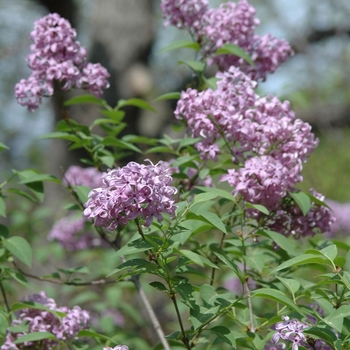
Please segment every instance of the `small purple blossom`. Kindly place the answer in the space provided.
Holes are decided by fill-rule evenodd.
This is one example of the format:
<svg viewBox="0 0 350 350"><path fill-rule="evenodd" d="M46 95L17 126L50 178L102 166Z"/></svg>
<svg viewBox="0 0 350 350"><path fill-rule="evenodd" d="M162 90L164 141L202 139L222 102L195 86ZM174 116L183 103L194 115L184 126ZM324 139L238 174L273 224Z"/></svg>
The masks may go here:
<svg viewBox="0 0 350 350"><path fill-rule="evenodd" d="M272 343L277 344L280 339L281 339L293 342L292 350L298 350L299 346L303 346L307 345L306 337L303 333L304 330L310 326L296 319L290 320L288 316L282 316L283 321L279 322L275 325L275 329L277 332L273 335L272 339Z"/></svg>
<svg viewBox="0 0 350 350"><path fill-rule="evenodd" d="M75 338L79 331L87 327L90 317L87 311L83 310L78 306L74 306L71 310L67 307L58 307L53 299L47 297L43 291L38 294L31 295L22 301L30 301L39 303L54 311L62 312L66 314L61 320L49 311L37 309L22 309L16 312L16 319L13 320L11 326L17 326L25 322L28 324L28 332L24 332L14 333L10 331L7 331L5 343L1 346L1 350L22 350L27 349L33 345L33 349L37 343L36 341L29 341L22 344L15 344L15 341L23 335L35 332L50 332L59 340L71 340ZM57 340L51 339L45 339L40 341L41 347L44 342L44 348L49 350L57 348L60 344Z"/></svg>
<svg viewBox="0 0 350 350"><path fill-rule="evenodd" d="M208 6L208 0L162 0L160 6L160 7L164 21L164 25L173 25L180 29L185 27L191 29L193 28L196 32L201 26L201 21L202 17L207 10Z"/></svg>
<svg viewBox="0 0 350 350"><path fill-rule="evenodd" d="M103 350L129 350L128 346L124 345L118 345L113 348L109 347L108 346L103 348Z"/></svg>
<svg viewBox="0 0 350 350"><path fill-rule="evenodd" d="M94 219L94 225L106 227L110 230L114 230L119 225L126 225L129 221L140 217L145 220L144 224L146 227L150 226L155 217L160 222L163 218L161 213L167 213L174 217L176 208L174 201L173 196L177 191L175 187L171 186L172 181L171 170L165 167L163 162L160 162L155 165L151 161L149 165L144 165L132 162L121 168L111 170L103 174L103 186L93 189L89 194L89 198L85 205L84 216L90 219Z"/></svg>
<svg viewBox="0 0 350 350"><path fill-rule="evenodd" d="M83 168L79 166L75 166L73 165L68 168L63 177L62 183L67 186L81 186L79 185L87 186L93 188L98 187L102 185L102 173L97 169L93 167Z"/></svg>
<svg viewBox="0 0 350 350"><path fill-rule="evenodd" d="M19 103L32 111L38 108L41 101L42 97L52 96L54 92L54 81L60 82L61 89L65 91L74 88L80 88L88 90L97 97L101 96L104 89L108 88L109 84L107 80L109 74L106 69L99 64L87 63L87 51L76 39L76 32L67 20L54 13L35 21L34 28L30 36L33 42L30 48L31 52L26 59L31 70L31 76L27 79L22 79L15 87L15 95Z"/></svg>

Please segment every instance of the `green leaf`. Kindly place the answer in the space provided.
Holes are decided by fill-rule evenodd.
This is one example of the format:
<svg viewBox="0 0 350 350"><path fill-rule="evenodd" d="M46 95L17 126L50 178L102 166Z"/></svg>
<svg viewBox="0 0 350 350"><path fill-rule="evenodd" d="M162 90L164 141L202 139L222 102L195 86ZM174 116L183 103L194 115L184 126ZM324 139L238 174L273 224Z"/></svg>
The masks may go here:
<svg viewBox="0 0 350 350"><path fill-rule="evenodd" d="M192 212L190 212L186 215L186 219L198 220L204 222L209 223L214 227L227 234L227 231L225 226L222 221L215 213L209 212L204 212L200 215L196 214Z"/></svg>
<svg viewBox="0 0 350 350"><path fill-rule="evenodd" d="M193 204L190 206L192 206L197 203L202 202L206 202L217 197L219 195L216 193L212 192L209 192L205 193L201 193L195 196L193 200Z"/></svg>
<svg viewBox="0 0 350 350"><path fill-rule="evenodd" d="M299 207L301 210L304 216L307 214L310 209L311 205L311 201L309 196L303 192L295 192L293 193L289 192L290 195Z"/></svg>
<svg viewBox="0 0 350 350"><path fill-rule="evenodd" d="M208 259L192 251L188 250L178 250L179 253L184 256L191 260L194 263L202 267L203 267L206 265L218 269L219 267L213 263Z"/></svg>
<svg viewBox="0 0 350 350"><path fill-rule="evenodd" d="M270 274L274 274L276 272L281 270L292 266L296 266L308 264L313 264L311 263L325 265L326 263L326 259L320 256L319 256L312 254L304 254L295 257L283 263L276 268L272 270Z"/></svg>
<svg viewBox="0 0 350 350"><path fill-rule="evenodd" d="M111 343L116 344L117 344L117 342L111 338L107 336L100 334L91 330L80 330L77 336L80 337L88 337L100 339L111 342Z"/></svg>
<svg viewBox="0 0 350 350"><path fill-rule="evenodd" d="M231 54L242 58L255 68L256 66L254 62L250 56L240 47L236 45L230 43L223 45L223 46L216 50L215 54L217 55L226 54Z"/></svg>
<svg viewBox="0 0 350 350"><path fill-rule="evenodd" d="M211 331L217 336L216 341L215 339L214 344L218 339L220 342L224 342L232 346L233 349L237 348L236 347L236 339L233 333L227 328L223 326L214 326L216 327L208 328L205 330Z"/></svg>
<svg viewBox="0 0 350 350"><path fill-rule="evenodd" d="M120 140L114 137L108 136L102 140L102 143L103 145L112 146L118 147L122 149L128 149L139 153L143 153L142 152L139 148L132 144L125 141Z"/></svg>
<svg viewBox="0 0 350 350"><path fill-rule="evenodd" d="M337 257L338 251L336 245L333 244L326 247L321 250L320 249L320 253L326 257L326 258L332 262L333 262L336 257Z"/></svg>
<svg viewBox="0 0 350 350"><path fill-rule="evenodd" d="M203 78L204 81L207 87L213 89L211 90L216 90L217 88L217 82L221 79L214 77L210 77L212 78Z"/></svg>
<svg viewBox="0 0 350 350"><path fill-rule="evenodd" d="M325 323L326 323L337 330L341 334L342 330L344 318L350 316L350 306L348 305L342 305L337 309L330 315L323 319Z"/></svg>
<svg viewBox="0 0 350 350"><path fill-rule="evenodd" d="M207 187L201 186L196 186L196 188L204 192L211 193L213 193L221 197L229 200L235 203L236 203L236 200L234 196L228 191L218 188Z"/></svg>
<svg viewBox="0 0 350 350"><path fill-rule="evenodd" d="M57 131L58 132L53 132L45 134L39 137L39 139L61 139L70 141L74 142L78 142L81 140L75 135L73 135L67 132L63 132Z"/></svg>
<svg viewBox="0 0 350 350"><path fill-rule="evenodd" d="M61 181L57 178L51 175L47 174L33 174L32 176L28 176L28 177L20 181L19 183L23 184L27 184L35 182L49 181L50 182L61 183Z"/></svg>
<svg viewBox="0 0 350 350"><path fill-rule="evenodd" d="M249 203L247 201L246 206L248 208L252 208L257 210L266 215L269 215L269 213L268 209L264 206L259 204L255 204Z"/></svg>
<svg viewBox="0 0 350 350"><path fill-rule="evenodd" d="M157 54L157 55L173 50L183 48L187 48L192 49L196 51L199 51L200 49L200 45L199 43L188 40L179 40L172 43L168 46L160 50Z"/></svg>
<svg viewBox="0 0 350 350"><path fill-rule="evenodd" d="M152 107L149 103L142 99L136 98L130 98L132 99L124 100L119 100L118 105L117 103L117 108L120 108L126 106L134 106L142 109L149 110L155 112L157 112L155 108Z"/></svg>
<svg viewBox="0 0 350 350"><path fill-rule="evenodd" d="M166 287L165 287L163 283L156 281L155 282L151 282L150 285L154 288L161 291L166 292L168 291Z"/></svg>
<svg viewBox="0 0 350 350"><path fill-rule="evenodd" d="M126 245L125 245L115 253L114 257L126 256L128 255L137 253L145 251L154 248L154 246L150 243L141 238L131 242Z"/></svg>
<svg viewBox="0 0 350 350"><path fill-rule="evenodd" d="M0 151L2 151L6 149L9 150L9 147L4 144L5 143L0 142Z"/></svg>
<svg viewBox="0 0 350 350"><path fill-rule="evenodd" d="M88 196L91 191L91 188L87 186L84 186L81 185L77 186L72 186L72 187L76 193L78 197L81 202L82 203L86 203L88 199Z"/></svg>
<svg viewBox="0 0 350 350"><path fill-rule="evenodd" d="M193 60L187 60L185 61L178 61L178 64L184 64L188 66L191 69L197 74L204 72L206 66L205 63Z"/></svg>
<svg viewBox="0 0 350 350"><path fill-rule="evenodd" d="M115 110L109 111L111 110L101 110L100 113L101 113L107 117L107 118L111 119L115 122L121 122L123 119L125 115L125 112L123 111Z"/></svg>
<svg viewBox="0 0 350 350"><path fill-rule="evenodd" d="M293 295L298 291L301 285L300 282L297 281L293 279L289 279L276 276L281 282L291 293Z"/></svg>
<svg viewBox="0 0 350 350"><path fill-rule="evenodd" d="M181 95L181 93L179 92L171 92L169 93L163 94L159 96L155 99L153 100L156 101L165 100L174 99L176 100L180 99Z"/></svg>
<svg viewBox="0 0 350 350"><path fill-rule="evenodd" d="M64 106L67 106L79 104L90 104L105 105L105 102L101 99L99 99L94 96L90 94L84 94L86 95L82 95L74 97L64 102Z"/></svg>
<svg viewBox="0 0 350 350"><path fill-rule="evenodd" d="M294 240L291 240L287 238L281 234L280 233L268 230L262 230L257 232L258 235L270 238L271 239L282 249L286 251L289 255L292 255L297 256L298 254L295 249L296 244Z"/></svg>
<svg viewBox="0 0 350 350"><path fill-rule="evenodd" d="M0 237L8 238L9 236L9 230L8 230L7 226L4 225L0 223Z"/></svg>
<svg viewBox="0 0 350 350"><path fill-rule="evenodd" d="M6 217L6 204L2 196L0 196L0 216Z"/></svg>
<svg viewBox="0 0 350 350"><path fill-rule="evenodd" d="M7 192L13 193L20 196L25 198L29 200L34 203L38 203L36 198L31 196L31 195L26 192L23 191L15 188L10 188L6 190L8 191Z"/></svg>
<svg viewBox="0 0 350 350"><path fill-rule="evenodd" d="M5 248L9 251L22 262L28 266L31 267L32 259L32 250L29 244L24 238L16 236L14 236L4 240L4 244Z"/></svg>
<svg viewBox="0 0 350 350"><path fill-rule="evenodd" d="M101 162L109 168L113 168L115 163L115 158L112 156L101 156L100 159Z"/></svg>
<svg viewBox="0 0 350 350"><path fill-rule="evenodd" d="M303 313L300 308L296 305L283 293L281 291L269 288L262 288L252 292L252 297L260 297L276 301L294 310L302 315L303 315Z"/></svg>
<svg viewBox="0 0 350 350"><path fill-rule="evenodd" d="M14 341L14 344L20 344L26 342L32 342L45 339L56 339L56 338L52 333L48 332L31 332L33 333L26 334Z"/></svg>

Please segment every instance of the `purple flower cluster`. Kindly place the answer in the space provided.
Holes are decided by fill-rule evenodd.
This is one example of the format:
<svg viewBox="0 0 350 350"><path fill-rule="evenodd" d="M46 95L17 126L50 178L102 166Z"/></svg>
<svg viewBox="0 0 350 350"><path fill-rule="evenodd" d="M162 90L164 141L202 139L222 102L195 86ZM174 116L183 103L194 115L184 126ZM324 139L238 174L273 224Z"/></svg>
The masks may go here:
<svg viewBox="0 0 350 350"><path fill-rule="evenodd" d="M303 332L306 328L310 328L308 325L296 319L290 320L288 316L281 316L284 321L278 322L275 326L275 330L278 332L273 335L272 340L273 343L277 344L280 339L281 339L293 342L292 349L294 350L298 350L299 346L306 346L307 344L306 338Z"/></svg>
<svg viewBox="0 0 350 350"><path fill-rule="evenodd" d="M322 339L315 339L304 335L303 331L310 326L296 319L290 320L288 316L281 316L284 321L278 322L275 326L275 330L278 332L273 335L271 340L273 344L276 344L275 347L269 345L265 347L265 350L270 350L285 349L285 343L277 344L280 339L293 342L292 350L298 350L299 346L302 346L307 349L320 350L331 350L334 348L329 345Z"/></svg>
<svg viewBox="0 0 350 350"><path fill-rule="evenodd" d="M273 210L277 209L280 203L280 199L286 196L288 190L292 190L296 182L295 174L292 172L279 161L270 156L263 156L261 157L254 157L246 161L245 166L237 170L233 169L229 169L227 175L222 176L221 181L228 181L229 184L234 187L233 195L237 196L239 194L243 196L246 201L255 204L262 204L269 210Z"/></svg>
<svg viewBox="0 0 350 350"><path fill-rule="evenodd" d="M31 52L26 59L31 70L31 76L27 79L22 79L15 87L15 94L18 101L22 106L27 106L29 110L33 111L39 107L42 97L54 95L54 81L59 81L61 89L65 91L75 87L88 90L97 97L100 97L105 89L109 87L107 79L110 76L106 69L99 64L87 63L87 51L76 39L76 32L67 20L54 13L44 17L34 23L34 29L31 33L30 37L34 43L30 46Z"/></svg>
<svg viewBox="0 0 350 350"><path fill-rule="evenodd" d="M312 236L318 233L329 233L334 222L335 222L335 218L327 207L317 204L319 203L311 202L312 206L306 215L304 216L301 210L291 197L287 196L282 202L279 209L266 219L264 225L269 229L283 234L287 236L291 235L295 238L299 238L305 236ZM310 191L313 196L320 201L324 201L324 196L311 189Z"/></svg>
<svg viewBox="0 0 350 350"><path fill-rule="evenodd" d="M295 114L291 109L288 101L282 102L273 96L261 97L256 94L254 90L257 84L237 68L232 67L226 72L217 74L218 81L216 90L207 89L201 92L190 88L182 93L174 115L179 119L185 120L190 131L192 137L199 137L203 139L194 146L201 152L201 159L215 159L220 152L219 140L224 136L230 147L229 151L233 154L233 162L238 163L255 156L271 155L275 159L296 173L296 181L300 181L301 165L313 151L317 144L309 124L295 118Z"/></svg>
<svg viewBox="0 0 350 350"><path fill-rule="evenodd" d="M193 0L189 1L181 0L162 0L160 7L166 25L171 24L181 28L186 28L195 36L202 46L203 54L207 59L209 65L216 64L221 71L227 71L231 65L238 67L254 80L265 80L268 73L273 73L289 56L293 55L293 51L287 41L278 39L269 34L265 35L261 37L254 34L255 28L261 23L255 16L255 8L249 4L247 0L241 0L237 3L229 2L221 4L218 9L208 9L208 2L204 0ZM215 55L215 51L226 44L233 44L238 46L247 52L255 63L255 67L252 66L243 59L235 55L229 54Z"/></svg>
<svg viewBox="0 0 350 350"><path fill-rule="evenodd" d="M146 227L150 226L155 217L160 222L163 218L161 213L167 213L174 217L176 207L174 203L173 195L177 192L176 188L171 186L172 181L171 170L165 166L163 162L160 162L155 165L151 161L149 165L144 165L132 162L121 168L111 170L103 174L103 186L92 190L89 194L89 198L85 205L84 216L90 219L94 219L94 225L106 227L110 230L114 230L119 225L126 225L129 221L140 217L145 220L144 224Z"/></svg>
<svg viewBox="0 0 350 350"><path fill-rule="evenodd" d="M63 247L69 251L74 251L86 249L91 248L100 247L102 243L102 240L91 232L90 233L86 227L86 219L82 217L67 216L56 222L50 231L48 237L49 240L54 240L61 244Z"/></svg>
<svg viewBox="0 0 350 350"><path fill-rule="evenodd" d="M208 6L208 0L162 0L160 7L164 21L164 25L173 25L179 28L186 28L190 29L193 28L197 30L201 27L201 21L202 17L207 10Z"/></svg>
<svg viewBox="0 0 350 350"><path fill-rule="evenodd" d="M113 348L109 347L108 346L103 348L103 350L129 350L128 346L124 345L118 345Z"/></svg>
<svg viewBox="0 0 350 350"><path fill-rule="evenodd" d="M102 242L100 238L95 236L93 233L88 230L86 226L87 222L86 218L82 217L75 217L72 215L68 215L56 222L50 231L48 238L50 240L55 240L60 243L63 247L69 251L74 251L101 246ZM70 166L64 175L62 182L65 186L78 186L82 185L94 188L98 187L102 185L102 173L95 168L91 167L87 168L83 168L79 166Z"/></svg>
<svg viewBox="0 0 350 350"><path fill-rule="evenodd" d="M56 340L52 339L40 340L45 344L40 346L49 350L54 349L59 347L59 343L57 340L69 340L74 339L80 330L86 328L90 317L87 311L83 310L78 306L74 306L71 310L67 307L58 307L53 299L47 297L45 293L41 292L42 293L32 295L24 299L24 301L36 302L42 304L50 310L55 311L62 312L66 314L61 320L59 318L49 311L37 309L23 309L17 312L16 313L16 319L12 321L11 326L15 327L25 323L28 325L28 332L21 332L15 333L8 330L5 343L1 346L1 350L20 350L33 347L34 349L37 342L35 341L29 341L22 344L15 344L14 342L23 335L35 332L50 332L58 339Z"/></svg>
<svg viewBox="0 0 350 350"><path fill-rule="evenodd" d="M65 173L63 179L62 183L67 186L81 186L79 185L87 186L93 188L98 187L102 185L102 173L97 169L93 167L83 168L79 166L70 166Z"/></svg>

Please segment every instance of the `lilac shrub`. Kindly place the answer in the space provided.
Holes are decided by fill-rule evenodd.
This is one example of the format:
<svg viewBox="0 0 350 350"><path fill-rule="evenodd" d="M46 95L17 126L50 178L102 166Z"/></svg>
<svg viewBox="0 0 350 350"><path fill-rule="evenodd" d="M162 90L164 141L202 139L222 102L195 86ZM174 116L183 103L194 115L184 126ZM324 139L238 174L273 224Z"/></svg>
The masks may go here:
<svg viewBox="0 0 350 350"><path fill-rule="evenodd" d="M53 299L47 297L44 291L39 293L31 295L22 301L35 302L41 304L47 308L46 310L27 308L16 312L16 317L12 322L13 327L18 326L24 323L28 325L28 331L15 333L10 331L7 332L5 343L2 345L1 350L19 350L37 346L43 347L48 350L60 348L60 341L64 341L73 340L81 329L87 328L90 317L88 311L82 310L79 306L75 306L71 309L67 307L58 307ZM17 345L14 342L22 336L34 332L49 332L53 334L56 339L46 339L39 341L30 341ZM53 313L50 310L66 314L60 319Z"/></svg>
<svg viewBox="0 0 350 350"><path fill-rule="evenodd" d="M187 31L193 40L170 46L196 49L196 61L183 61L193 72L193 81L184 92L163 95L159 99L179 97L174 114L180 128L186 129L182 140L165 136L159 141L135 135L118 136L126 126L124 106L154 110L149 103L138 98L119 101L112 107L100 97L107 86L108 71L100 65L88 63L86 50L75 40L76 32L65 19L53 13L35 22L30 53L27 60L32 75L15 86L15 94L20 104L35 111L44 96L77 88L87 90L94 96L84 95L84 102L98 103L102 115L89 126L81 125L72 119L70 107L79 99L73 99L61 106L64 117L47 137L60 138L69 142L69 149L83 149L89 156L80 160L89 168L72 165L61 179L31 170L14 171L14 176L0 183L0 215L6 216L6 198L17 194L36 202L42 199L43 181L61 184L75 202L65 206L71 213L54 224L49 234L49 240L56 240L68 251L66 268L40 277L28 272L36 255L24 237L13 236L10 228L0 225L0 291L6 306L0 309L0 334L5 340L2 350L32 348L55 350L66 346L70 349L117 350L162 348L211 349L344 349L349 347L348 322L350 294L349 244L329 239L335 218L324 202L324 196L314 190L305 193L299 189L304 165L319 143L309 124L297 118L289 103L272 95L260 96L257 91L258 83L276 70L293 52L288 43L269 34L259 36L254 33L259 24L254 7L245 0L223 2L218 8L210 8L207 0L162 0L160 6L164 23ZM23 300L38 303L10 306L4 285L13 280L26 284L26 278L53 283L78 290L77 300L89 303L95 315L88 330L89 313L78 307L60 307L42 291ZM133 152L150 154L155 163L147 159L144 165L134 160L118 167ZM27 191L5 186L16 176ZM207 65L216 66L217 72L213 78L205 77ZM95 125L100 125L105 134L94 134ZM139 301L135 302L132 287L139 294ZM91 250L103 243L107 249ZM335 205L329 202L335 213L341 218ZM310 301L321 306L314 309ZM154 298L148 299L149 288Z"/></svg>
<svg viewBox="0 0 350 350"><path fill-rule="evenodd" d="M52 96L54 93L54 81L60 82L60 88L64 91L74 88L80 88L88 90L97 97L101 96L103 91L109 86L107 79L110 76L106 69L98 63L94 64L87 62L87 52L85 48L81 46L79 42L75 40L76 36L76 32L67 20L54 13L44 17L34 23L34 29L31 33L30 37L33 42L30 48L31 52L26 59L31 70L31 76L27 79L22 79L15 87L15 95L19 103L32 111L36 110L41 102L42 97Z"/></svg>

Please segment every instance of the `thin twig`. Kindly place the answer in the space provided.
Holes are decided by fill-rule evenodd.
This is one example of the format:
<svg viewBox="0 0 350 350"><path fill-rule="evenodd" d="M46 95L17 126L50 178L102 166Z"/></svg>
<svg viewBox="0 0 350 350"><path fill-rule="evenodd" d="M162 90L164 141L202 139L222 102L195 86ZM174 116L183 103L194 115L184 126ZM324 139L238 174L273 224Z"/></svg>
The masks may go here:
<svg viewBox="0 0 350 350"><path fill-rule="evenodd" d="M171 297L172 300L175 308L178 319L180 325L182 336L182 340L187 349L190 350L191 348L190 344L185 332L181 317L178 307L176 299L176 295L174 294L172 294Z"/></svg>
<svg viewBox="0 0 350 350"><path fill-rule="evenodd" d="M151 320L153 327L155 330L165 350L171 350L171 349L163 331L163 330L155 313L143 289L140 284L138 275L131 276L131 280L134 284L144 305L149 316Z"/></svg>
<svg viewBox="0 0 350 350"><path fill-rule="evenodd" d="M0 282L0 287L1 291L4 301L4 302L6 306L6 308L9 314L10 314L10 308L6 294L5 290L1 281Z"/></svg>
<svg viewBox="0 0 350 350"><path fill-rule="evenodd" d="M71 281L55 280L45 278L34 275L33 275L22 270L14 263L15 266L18 271L26 277L41 281L55 284L66 285L78 286L97 285L102 285L112 283L116 283L116 281L114 280L110 280L102 279L85 282L75 282Z"/></svg>

